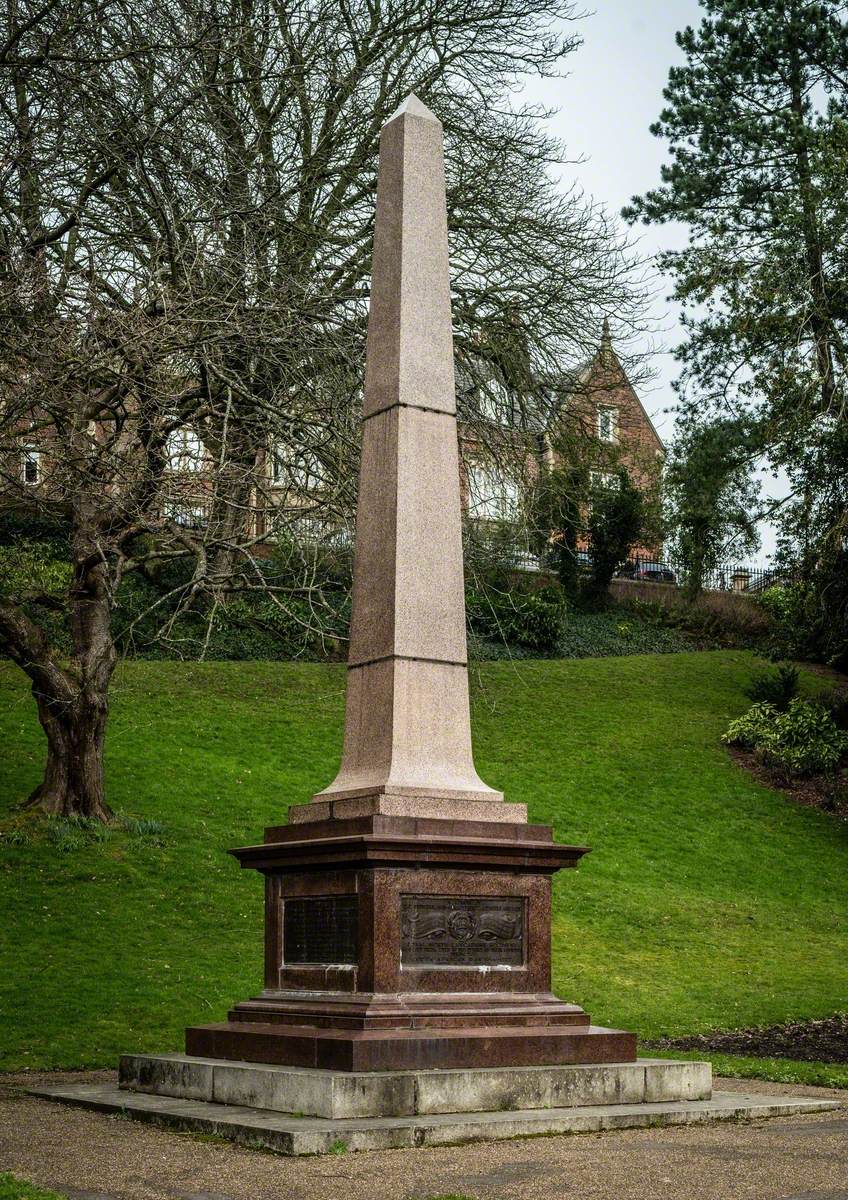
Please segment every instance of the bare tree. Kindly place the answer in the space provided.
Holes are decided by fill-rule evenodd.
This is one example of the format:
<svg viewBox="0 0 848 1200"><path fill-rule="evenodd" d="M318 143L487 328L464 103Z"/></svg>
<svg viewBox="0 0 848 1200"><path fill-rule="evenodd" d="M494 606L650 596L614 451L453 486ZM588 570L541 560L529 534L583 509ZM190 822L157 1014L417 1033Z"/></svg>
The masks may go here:
<svg viewBox="0 0 848 1200"><path fill-rule="evenodd" d="M270 588L258 548L306 511L345 521L355 502L357 410L367 305L378 134L407 92L417 90L444 120L447 139L457 358L462 374L463 419L477 443L502 456L516 441L494 434L485 398L494 386L508 385L525 415L551 402L544 379L593 345L601 315L614 310L622 326L636 321L636 298L623 249L600 213L555 189L548 169L563 153L545 132L542 113L512 108L510 91L528 70L552 75L577 44L568 0L402 0L388 5L356 0L78 0L53 6L34 0L8 0L2 42L0 217L0 511L30 521L27 538L0 550L0 648L28 674L49 747L44 780L30 799L48 811L108 818L102 764L110 681L117 657L111 617L124 579L162 564L184 564L169 609L203 605L210 614L232 591ZM277 602L312 584L306 571L269 589ZM68 569L45 551L38 528L65 540Z"/></svg>

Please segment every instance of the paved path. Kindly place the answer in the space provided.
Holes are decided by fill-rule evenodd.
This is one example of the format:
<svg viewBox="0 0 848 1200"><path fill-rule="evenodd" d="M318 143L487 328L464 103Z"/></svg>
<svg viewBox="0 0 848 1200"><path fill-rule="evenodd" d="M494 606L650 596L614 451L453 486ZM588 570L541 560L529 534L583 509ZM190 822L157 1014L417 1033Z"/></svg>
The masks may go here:
<svg viewBox="0 0 848 1200"><path fill-rule="evenodd" d="M378 1152L306 1159L288 1159L166 1132L120 1119L29 1098L22 1089L36 1082L114 1080L112 1073L0 1076L0 1170L11 1170L42 1185L54 1187L78 1200L418 1200L457 1195L475 1200L755 1200L848 1200L848 1093L741 1081L716 1081L721 1088L789 1094L814 1094L846 1100L840 1111L756 1122L541 1138L447 1148Z"/></svg>

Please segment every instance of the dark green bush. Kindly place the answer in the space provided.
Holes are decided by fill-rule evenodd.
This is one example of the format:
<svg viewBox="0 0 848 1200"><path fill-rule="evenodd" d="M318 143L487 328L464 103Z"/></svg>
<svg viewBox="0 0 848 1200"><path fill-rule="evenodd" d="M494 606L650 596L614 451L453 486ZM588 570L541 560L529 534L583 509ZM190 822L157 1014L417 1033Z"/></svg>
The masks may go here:
<svg viewBox="0 0 848 1200"><path fill-rule="evenodd" d="M677 591L670 588L661 600L628 594L635 589L629 587L614 596L618 609L631 612L645 622L676 630L686 636L694 649L763 649L767 641L770 626L769 619L757 601L750 597L741 597L732 593L704 593L694 602L687 602ZM656 588L657 585L647 584L644 588Z"/></svg>
<svg viewBox="0 0 848 1200"><path fill-rule="evenodd" d="M57 557L67 557L69 553L71 531L69 523L62 519L28 515L12 512L0 513L0 545L17 545L25 541L46 544L52 544Z"/></svg>
<svg viewBox="0 0 848 1200"><path fill-rule="evenodd" d="M821 662L843 671L848 669L848 553L842 571L825 580L800 581L778 585L765 590L760 602L772 618L773 629L769 650L773 657L791 658Z"/></svg>
<svg viewBox="0 0 848 1200"><path fill-rule="evenodd" d="M131 575L123 582L113 617L113 628L121 652L143 659L196 659L202 655L210 660L316 660L344 658L349 620L349 599L345 590L319 592L314 601L284 593L276 600L266 593L238 596L211 612L189 611L178 615L163 640L159 632L174 610L167 594L182 582L179 568L152 578Z"/></svg>
<svg viewBox="0 0 848 1200"><path fill-rule="evenodd" d="M502 591L491 588L484 591L469 591L466 596L466 607L468 620L472 634L483 642L523 647L544 654L552 654L557 648L567 605L560 588L549 586L533 591Z"/></svg>
<svg viewBox="0 0 848 1200"><path fill-rule="evenodd" d="M694 649L692 642L682 633L641 619L633 614L621 611L610 610L603 612L568 612L558 646L558 655L565 658L600 657L635 654L672 653Z"/></svg>
<svg viewBox="0 0 848 1200"><path fill-rule="evenodd" d="M694 649L692 643L681 633L644 622L631 615L613 611L599 612L586 612L567 608L562 616L557 644L553 650L544 651L547 656L569 658L600 657L639 654L673 653ZM472 629L469 641L469 657L480 660L520 659L538 657L541 651L516 643L507 644L502 640L477 637Z"/></svg>
<svg viewBox="0 0 848 1200"><path fill-rule="evenodd" d="M780 712L786 712L792 700L797 696L799 688L799 673L797 668L790 664L784 664L774 672L766 672L756 677L745 691L746 696L755 703L768 703Z"/></svg>
<svg viewBox="0 0 848 1200"><path fill-rule="evenodd" d="M829 710L836 724L840 729L848 730L848 688L842 687L833 687L816 694L816 701Z"/></svg>
<svg viewBox="0 0 848 1200"><path fill-rule="evenodd" d="M508 645L501 641L490 640L478 637L471 629L468 634L468 656L470 661L497 661L530 660L541 657L554 657L525 646L516 644Z"/></svg>

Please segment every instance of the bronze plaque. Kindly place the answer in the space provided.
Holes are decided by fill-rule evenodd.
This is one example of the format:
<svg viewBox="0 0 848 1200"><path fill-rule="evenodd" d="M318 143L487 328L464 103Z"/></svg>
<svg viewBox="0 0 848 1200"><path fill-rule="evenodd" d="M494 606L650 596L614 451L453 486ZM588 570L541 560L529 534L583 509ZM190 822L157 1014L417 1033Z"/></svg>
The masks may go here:
<svg viewBox="0 0 848 1200"><path fill-rule="evenodd" d="M353 964L357 963L358 900L356 896L332 896L287 899L283 900L283 961L287 964Z"/></svg>
<svg viewBox="0 0 848 1200"><path fill-rule="evenodd" d="M525 902L523 898L506 897L478 898L428 896L412 896L401 897L401 956L403 965L482 966L521 966L524 962Z"/></svg>

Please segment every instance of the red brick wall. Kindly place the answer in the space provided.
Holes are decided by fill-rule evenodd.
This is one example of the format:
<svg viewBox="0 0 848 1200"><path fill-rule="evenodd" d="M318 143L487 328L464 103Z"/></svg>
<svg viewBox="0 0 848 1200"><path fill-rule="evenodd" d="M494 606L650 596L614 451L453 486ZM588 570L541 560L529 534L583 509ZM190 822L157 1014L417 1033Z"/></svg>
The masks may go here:
<svg viewBox="0 0 848 1200"><path fill-rule="evenodd" d="M647 414L609 343L603 344L594 360L585 370L580 383L581 389L573 398L564 419L579 423L586 434L598 438L598 408L611 408L616 412L616 437L614 443L597 440L598 470L611 470L623 465L638 488L652 494L657 490L664 448ZM662 552L661 542L654 545L635 547L632 553L650 557L660 557Z"/></svg>

